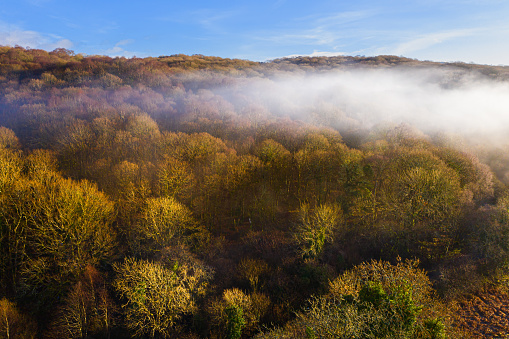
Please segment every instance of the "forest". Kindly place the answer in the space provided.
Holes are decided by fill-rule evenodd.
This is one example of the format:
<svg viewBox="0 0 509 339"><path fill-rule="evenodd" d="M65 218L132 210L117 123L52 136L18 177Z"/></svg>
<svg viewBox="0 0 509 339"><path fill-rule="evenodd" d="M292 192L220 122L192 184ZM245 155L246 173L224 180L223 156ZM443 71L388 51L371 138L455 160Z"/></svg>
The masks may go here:
<svg viewBox="0 0 509 339"><path fill-rule="evenodd" d="M471 130L491 114L477 110L450 124L432 98L441 97L443 103L475 82L500 88L502 102L509 84L509 67L423 61L393 56L297 57L261 62L194 55L177 55L143 58L88 56L61 49L50 51L0 45L0 338L472 338L509 333L477 333L461 319L461 301L489 288L506 293L509 279L509 157L506 125L498 124L490 130ZM405 103L417 100L410 91L424 84L434 90L409 111ZM389 102L386 110L376 104L391 95L385 84L399 88L405 101Z"/></svg>

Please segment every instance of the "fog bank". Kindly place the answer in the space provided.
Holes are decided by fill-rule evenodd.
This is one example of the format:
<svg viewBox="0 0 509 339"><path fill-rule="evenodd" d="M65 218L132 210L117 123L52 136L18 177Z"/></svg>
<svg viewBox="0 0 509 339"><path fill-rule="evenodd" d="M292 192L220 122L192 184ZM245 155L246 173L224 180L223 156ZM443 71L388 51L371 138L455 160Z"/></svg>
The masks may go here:
<svg viewBox="0 0 509 339"><path fill-rule="evenodd" d="M398 124L408 123L428 133L441 131L461 134L465 136L484 136L494 139L505 138L509 131L509 83L493 80L476 73L471 73L448 69L441 70L433 69L405 70L399 69L383 70L355 70L316 75L286 75L271 79L251 80L237 87L234 91L250 98L255 102L261 103L274 114L330 126L341 130L369 128L382 123Z"/></svg>

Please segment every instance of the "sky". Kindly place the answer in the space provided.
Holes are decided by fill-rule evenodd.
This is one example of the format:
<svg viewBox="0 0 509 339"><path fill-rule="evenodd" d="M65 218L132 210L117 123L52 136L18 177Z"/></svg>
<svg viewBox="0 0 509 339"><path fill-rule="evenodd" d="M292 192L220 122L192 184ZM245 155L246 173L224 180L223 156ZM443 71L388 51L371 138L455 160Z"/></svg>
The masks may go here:
<svg viewBox="0 0 509 339"><path fill-rule="evenodd" d="M49 50L64 48L88 55L133 56L142 57L180 54L195 54L262 61L297 55L323 56L346 55L394 55L433 61L457 61L496 65L509 65L509 0L354 0L350 1L332 0L303 1L299 0L215 1L196 0L190 1L156 0L135 1L100 0L0 0L0 45L18 46Z"/></svg>

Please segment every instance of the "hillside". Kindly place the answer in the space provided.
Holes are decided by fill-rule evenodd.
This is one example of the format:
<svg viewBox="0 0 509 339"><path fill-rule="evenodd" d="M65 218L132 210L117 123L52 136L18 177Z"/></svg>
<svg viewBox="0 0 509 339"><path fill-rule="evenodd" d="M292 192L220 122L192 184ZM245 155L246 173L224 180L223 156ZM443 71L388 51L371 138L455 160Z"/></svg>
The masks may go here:
<svg viewBox="0 0 509 339"><path fill-rule="evenodd" d="M0 333L25 338L122 338L126 336L172 338L308 338L333 336L372 338L454 338L488 332L479 324L492 320L482 318L474 324L465 322L472 312L465 297L504 285L509 257L509 162L504 115L509 68L458 63L436 63L392 56L366 57L301 57L260 62L194 55L178 55L131 59L81 55L61 48L52 52L14 47L0 47L0 310ZM457 303L465 312L455 312Z"/></svg>

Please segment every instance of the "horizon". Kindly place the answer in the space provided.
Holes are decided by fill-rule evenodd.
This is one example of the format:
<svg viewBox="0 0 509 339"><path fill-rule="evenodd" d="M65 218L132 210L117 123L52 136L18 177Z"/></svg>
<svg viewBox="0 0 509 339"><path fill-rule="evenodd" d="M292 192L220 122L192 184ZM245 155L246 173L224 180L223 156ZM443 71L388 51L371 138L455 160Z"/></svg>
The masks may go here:
<svg viewBox="0 0 509 339"><path fill-rule="evenodd" d="M104 3L94 0L86 3L68 2L61 0L22 0L16 3L5 1L0 12L0 45L26 47L50 51L60 47L87 55L97 55L133 57L153 57L178 54L193 55L197 54L262 62L286 57L305 56L365 56L392 55L437 62L461 62L488 65L509 65L509 44L504 44L509 32L509 26L506 19L509 12L509 3L499 0L400 1L394 0L380 4L373 0L338 3L326 0L317 0L310 6L302 1L273 0L254 3L243 1L223 1L211 4L204 1L190 3L169 3L158 0L143 3L112 1Z"/></svg>
<svg viewBox="0 0 509 339"><path fill-rule="evenodd" d="M88 54L72 49L73 48L57 47L52 50L40 48L33 48L29 46L11 45L4 45L0 44L0 48L4 47L11 48L22 48L28 51L31 50L42 50L48 53L62 50L73 56L82 56L83 58L94 57L108 57L113 59L118 58L132 59L159 58L164 58L180 56L181 55L191 57L200 56L206 58L218 58L226 60L239 60L257 63L270 63L279 60L305 58L333 58L338 57L359 59L383 57L393 57L401 59L408 59L420 63L445 64L464 64L475 65L485 67L509 67L509 65L501 64L496 65L490 64L484 64L473 62L474 61L467 62L459 60L455 61L441 61L413 58L407 56L401 55L382 54L376 55L349 55L345 54L337 55L299 55L299 54L277 57L273 59L261 60L262 61L243 58L229 57L217 55L207 55L200 53L188 54L184 53L180 53L156 55L137 56L137 55L130 56L99 54Z"/></svg>

